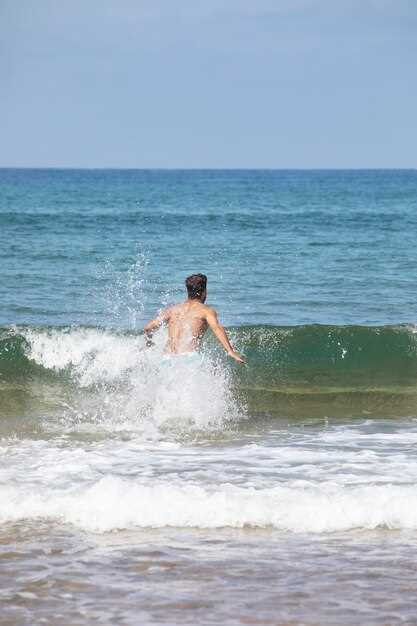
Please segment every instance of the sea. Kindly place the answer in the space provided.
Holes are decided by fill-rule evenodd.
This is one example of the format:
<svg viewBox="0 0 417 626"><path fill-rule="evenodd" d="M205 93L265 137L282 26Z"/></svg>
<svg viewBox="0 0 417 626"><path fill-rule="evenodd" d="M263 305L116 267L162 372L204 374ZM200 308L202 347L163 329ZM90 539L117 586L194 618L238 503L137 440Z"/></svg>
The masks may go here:
<svg viewBox="0 0 417 626"><path fill-rule="evenodd" d="M118 170L0 169L0 626L166 625L389 626L417 624L417 170ZM184 278L199 271L208 275L208 300L247 364L232 362L208 331L198 359L164 359L166 329L158 331L153 348L146 348L142 328L163 307L185 299Z"/></svg>

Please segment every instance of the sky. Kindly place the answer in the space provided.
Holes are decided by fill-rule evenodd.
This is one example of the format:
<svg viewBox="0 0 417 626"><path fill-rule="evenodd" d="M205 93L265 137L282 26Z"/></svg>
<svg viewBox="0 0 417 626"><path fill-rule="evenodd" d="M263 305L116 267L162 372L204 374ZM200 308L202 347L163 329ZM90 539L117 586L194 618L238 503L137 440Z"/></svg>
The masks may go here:
<svg viewBox="0 0 417 626"><path fill-rule="evenodd" d="M416 168L417 160L417 0L0 0L0 167L253 168Z"/></svg>

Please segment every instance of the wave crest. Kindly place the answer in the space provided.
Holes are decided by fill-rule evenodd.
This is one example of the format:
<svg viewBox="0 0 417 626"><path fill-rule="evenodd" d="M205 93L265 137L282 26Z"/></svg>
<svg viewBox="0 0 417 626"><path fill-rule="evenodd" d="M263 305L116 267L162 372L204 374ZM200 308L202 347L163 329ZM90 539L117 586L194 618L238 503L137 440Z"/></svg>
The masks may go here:
<svg viewBox="0 0 417 626"><path fill-rule="evenodd" d="M337 486L312 486L308 484L261 489L247 488L224 484L216 486L202 486L190 484L174 485L165 483L139 484L115 477L105 477L91 486L67 492L57 492L47 488L41 493L25 493L13 487L1 487L0 492L0 521L5 522L43 518L69 523L88 531L101 532L138 528L184 527L209 529L226 527L237 528L249 527L264 528L270 527L285 531L322 533L362 529L417 529L417 488L413 486L372 485L348 488Z"/></svg>
<svg viewBox="0 0 417 626"><path fill-rule="evenodd" d="M234 343L247 357L247 367L230 366L212 338L208 337L203 351L206 356L204 367L176 367L176 378L170 369L161 370L164 337L160 334L155 350L144 350L143 334L138 333L83 327L53 328L0 328L0 382L5 389L0 407L0 414L8 415L30 410L47 397L52 407L52 398L61 398L71 409L74 416L86 415L98 420L130 415L151 415L153 407L158 407L157 415L176 417L181 414L192 421L191 414L206 413L201 423L213 421L220 423L226 414L236 413L237 397L248 406L252 414L324 417L334 416L349 417L364 414L378 416L406 416L415 414L417 405L417 333L415 327L402 325L377 327L308 325L295 327L260 326L229 329Z"/></svg>

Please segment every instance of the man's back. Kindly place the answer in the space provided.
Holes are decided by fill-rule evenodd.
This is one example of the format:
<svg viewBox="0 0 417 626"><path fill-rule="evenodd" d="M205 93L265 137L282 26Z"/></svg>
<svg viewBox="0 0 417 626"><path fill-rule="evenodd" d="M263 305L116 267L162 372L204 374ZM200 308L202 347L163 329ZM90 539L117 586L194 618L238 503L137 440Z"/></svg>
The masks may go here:
<svg viewBox="0 0 417 626"><path fill-rule="evenodd" d="M208 326L207 317L212 310L207 306L198 301L189 301L170 307L166 312L166 319L168 330L168 351L172 353L180 353L194 351L198 349L202 338Z"/></svg>

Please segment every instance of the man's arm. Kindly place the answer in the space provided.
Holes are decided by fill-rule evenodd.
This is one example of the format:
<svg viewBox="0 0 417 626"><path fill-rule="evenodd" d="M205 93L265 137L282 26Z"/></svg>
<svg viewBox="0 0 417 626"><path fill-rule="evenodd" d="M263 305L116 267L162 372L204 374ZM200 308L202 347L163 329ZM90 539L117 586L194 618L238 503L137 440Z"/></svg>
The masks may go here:
<svg viewBox="0 0 417 626"><path fill-rule="evenodd" d="M227 335L225 330L222 325L218 322L217 313L213 309L209 309L209 311L206 316L206 320L209 326L216 337L226 351L228 355L240 363L245 363L244 358L235 351L230 342Z"/></svg>
<svg viewBox="0 0 417 626"><path fill-rule="evenodd" d="M157 317L149 322L144 328L144 333L147 347L152 347L153 343L152 339L154 331L160 327L164 323L168 322L170 314L170 309L167 309L159 313Z"/></svg>

